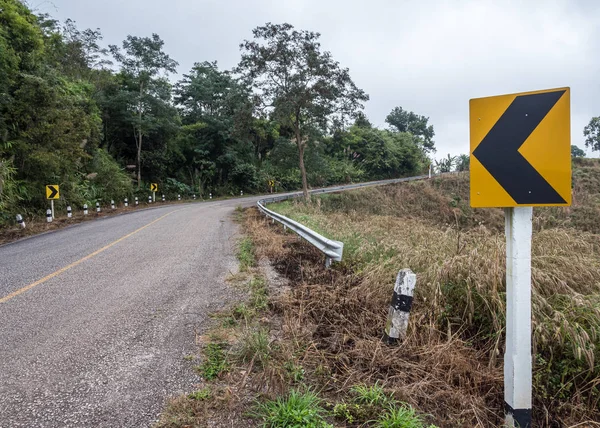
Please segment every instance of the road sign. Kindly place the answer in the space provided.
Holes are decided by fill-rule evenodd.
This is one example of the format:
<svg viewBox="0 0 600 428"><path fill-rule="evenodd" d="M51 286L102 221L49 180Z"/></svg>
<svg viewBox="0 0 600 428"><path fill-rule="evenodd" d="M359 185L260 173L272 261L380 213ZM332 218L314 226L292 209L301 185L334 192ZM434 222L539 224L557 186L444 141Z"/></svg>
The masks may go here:
<svg viewBox="0 0 600 428"><path fill-rule="evenodd" d="M51 200L57 200L60 198L59 185L47 185L46 188L46 199Z"/></svg>
<svg viewBox="0 0 600 428"><path fill-rule="evenodd" d="M570 88L561 88L474 99L470 100L470 132L471 154L470 171L471 207L563 206L571 205L570 101Z"/></svg>
<svg viewBox="0 0 600 428"><path fill-rule="evenodd" d="M156 183L152 183L150 187L150 190L153 192L157 192L158 190L158 184Z"/></svg>

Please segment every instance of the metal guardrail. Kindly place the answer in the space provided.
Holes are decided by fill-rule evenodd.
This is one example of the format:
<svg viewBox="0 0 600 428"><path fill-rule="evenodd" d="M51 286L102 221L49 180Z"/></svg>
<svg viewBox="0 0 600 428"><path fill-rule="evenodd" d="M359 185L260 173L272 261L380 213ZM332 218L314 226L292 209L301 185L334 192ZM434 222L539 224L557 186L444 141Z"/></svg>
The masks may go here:
<svg viewBox="0 0 600 428"><path fill-rule="evenodd" d="M298 198L304 195L300 192L289 194L276 196L259 200L257 203L259 210L272 219L280 223L286 228L290 229L310 243L326 255L326 266L329 267L333 261L341 261L343 254L343 242L332 240L325 237L299 223L280 214L266 208L267 203L281 202L289 199ZM320 194L338 192L348 190L392 184L403 182L422 180L430 177L427 175L395 179L384 180L338 186L321 189L311 190L310 194Z"/></svg>

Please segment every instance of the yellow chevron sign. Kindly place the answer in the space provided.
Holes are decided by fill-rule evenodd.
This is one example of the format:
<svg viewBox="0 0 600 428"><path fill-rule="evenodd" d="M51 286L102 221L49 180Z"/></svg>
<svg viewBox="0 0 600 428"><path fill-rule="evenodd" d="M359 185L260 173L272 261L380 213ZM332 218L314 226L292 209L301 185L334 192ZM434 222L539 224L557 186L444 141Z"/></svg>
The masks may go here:
<svg viewBox="0 0 600 428"><path fill-rule="evenodd" d="M471 207L556 206L567 206L571 205L570 88L561 88L474 99L470 100L470 134L471 154L470 170Z"/></svg>

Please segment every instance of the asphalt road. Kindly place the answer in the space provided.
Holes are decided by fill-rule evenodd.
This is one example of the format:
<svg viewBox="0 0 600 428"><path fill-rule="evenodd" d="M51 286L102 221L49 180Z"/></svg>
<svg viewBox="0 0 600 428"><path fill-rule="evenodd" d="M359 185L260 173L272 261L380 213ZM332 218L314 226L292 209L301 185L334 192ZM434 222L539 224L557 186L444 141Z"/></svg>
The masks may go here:
<svg viewBox="0 0 600 428"><path fill-rule="evenodd" d="M235 298L235 293L226 284L225 277L238 268L234 254L237 228L231 217L236 205L253 203L257 197L236 200L167 206L88 222L0 247L0 427L146 427L156 420L168 397L191 390L199 380L184 357L194 352L196 334L206 328L209 314Z"/></svg>

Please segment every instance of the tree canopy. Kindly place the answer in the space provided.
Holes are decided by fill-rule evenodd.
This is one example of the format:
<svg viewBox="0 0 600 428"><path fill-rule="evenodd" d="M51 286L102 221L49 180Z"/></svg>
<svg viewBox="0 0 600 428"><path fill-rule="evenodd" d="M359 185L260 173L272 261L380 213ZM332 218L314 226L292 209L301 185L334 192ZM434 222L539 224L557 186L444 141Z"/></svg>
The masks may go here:
<svg viewBox="0 0 600 428"><path fill-rule="evenodd" d="M128 35L120 46L103 46L100 29L80 29L72 19L61 23L46 15L35 15L20 0L0 0L0 225L12 221L15 213L34 215L45 210L44 185L59 184L62 192L56 208L69 204L75 206L136 196L147 197L149 182L158 182L164 194L230 195L268 191L274 181L276 190L304 189L354 181L396 177L426 171L431 161L427 154L433 150L433 129L427 118L396 108L388 118L390 129L376 128L362 110L369 96L353 82L349 70L334 60L333 54L321 48L319 33L297 29L288 24L268 24L255 28L252 40L242 41L240 63L232 70L221 69L215 61L200 59L177 83L170 80L178 64L167 52L167 46L159 35Z"/></svg>

